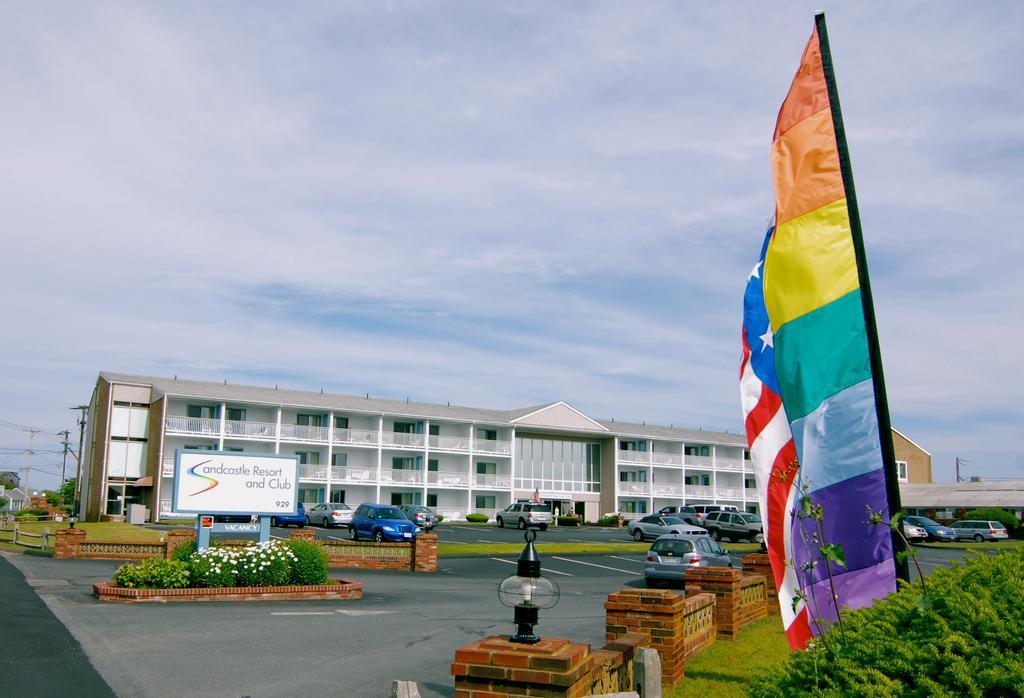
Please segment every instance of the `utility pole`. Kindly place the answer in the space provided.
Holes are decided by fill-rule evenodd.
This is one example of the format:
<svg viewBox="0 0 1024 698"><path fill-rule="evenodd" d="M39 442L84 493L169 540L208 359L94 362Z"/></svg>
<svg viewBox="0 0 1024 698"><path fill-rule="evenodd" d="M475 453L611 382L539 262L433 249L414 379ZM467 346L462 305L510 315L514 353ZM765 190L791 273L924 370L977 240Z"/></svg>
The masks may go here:
<svg viewBox="0 0 1024 698"><path fill-rule="evenodd" d="M23 486L24 490L29 497L31 497L31 493L28 485L31 468L31 464L33 452L32 445L35 434L39 433L41 430L29 427L21 430L29 434L29 446L27 452L27 458L26 465L23 470L24 474L25 474Z"/></svg>
<svg viewBox="0 0 1024 698"><path fill-rule="evenodd" d="M82 454L84 439L84 431L86 424L86 416L89 405L80 405L69 408L73 410L79 410L80 414L78 423L80 428L80 435L78 449L76 472L76 478L73 507L72 516L78 516L79 514L82 479Z"/></svg>
<svg viewBox="0 0 1024 698"><path fill-rule="evenodd" d="M969 462L969 461L956 457L955 460L955 467L956 481L957 483L965 481L961 475L960 466Z"/></svg>
<svg viewBox="0 0 1024 698"><path fill-rule="evenodd" d="M65 430L57 434L63 436L62 447L63 445L63 460L62 467L61 490L66 482L66 463L69 447L69 430Z"/></svg>

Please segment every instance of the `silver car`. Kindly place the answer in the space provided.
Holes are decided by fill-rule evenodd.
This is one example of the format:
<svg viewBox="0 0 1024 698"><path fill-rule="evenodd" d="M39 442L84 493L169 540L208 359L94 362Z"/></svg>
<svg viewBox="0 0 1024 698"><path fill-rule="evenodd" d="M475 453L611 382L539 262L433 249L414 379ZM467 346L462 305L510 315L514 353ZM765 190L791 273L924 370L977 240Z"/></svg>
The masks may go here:
<svg viewBox="0 0 1024 698"><path fill-rule="evenodd" d="M637 541L671 534L694 535L706 536L707 532L705 529L687 524L682 519L668 516L650 515L629 523L629 534Z"/></svg>
<svg viewBox="0 0 1024 698"><path fill-rule="evenodd" d="M964 520L955 522L949 527L956 532L956 540L972 540L978 542L985 540L992 541L1006 540L1009 536L1007 530L1003 524L997 521Z"/></svg>
<svg viewBox="0 0 1024 698"><path fill-rule="evenodd" d="M685 582L685 573L688 568L713 566L732 567L733 561L728 552L708 536L666 535L658 538L652 545L647 554L644 565L644 576L647 587L652 588L664 582Z"/></svg>
<svg viewBox="0 0 1024 698"><path fill-rule="evenodd" d="M496 524L500 529L508 525L523 529L530 527L538 527L544 532L552 522L552 516L551 509L547 504L531 502L518 502L510 505L496 515Z"/></svg>
<svg viewBox="0 0 1024 698"><path fill-rule="evenodd" d="M321 503L307 511L308 518L311 524L323 526L325 528L330 528L334 526L348 526L352 519L353 513L352 508L348 505L344 503Z"/></svg>

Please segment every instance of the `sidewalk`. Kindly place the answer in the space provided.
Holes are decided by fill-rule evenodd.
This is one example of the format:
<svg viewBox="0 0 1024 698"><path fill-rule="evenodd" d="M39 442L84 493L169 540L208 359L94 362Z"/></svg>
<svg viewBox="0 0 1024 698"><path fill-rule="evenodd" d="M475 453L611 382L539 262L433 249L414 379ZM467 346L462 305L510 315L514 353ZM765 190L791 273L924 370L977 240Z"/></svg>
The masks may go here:
<svg viewBox="0 0 1024 698"><path fill-rule="evenodd" d="M61 695L89 697L112 696L112 692L88 660L80 645L37 595L19 571L4 556L0 554L0 596L3 600L3 609L0 620L4 638L3 650L0 654L0 685L6 695Z"/></svg>

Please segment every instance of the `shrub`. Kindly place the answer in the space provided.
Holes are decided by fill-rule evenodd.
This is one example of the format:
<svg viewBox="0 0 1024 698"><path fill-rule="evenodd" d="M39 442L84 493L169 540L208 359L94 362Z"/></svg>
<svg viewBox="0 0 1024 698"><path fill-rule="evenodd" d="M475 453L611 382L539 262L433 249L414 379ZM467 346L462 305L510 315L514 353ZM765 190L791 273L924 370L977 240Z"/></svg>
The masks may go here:
<svg viewBox="0 0 1024 698"><path fill-rule="evenodd" d="M309 541L297 540L291 540L287 545L295 557L291 562L291 572L290 583L302 585L324 584L328 577L328 556L323 546Z"/></svg>
<svg viewBox="0 0 1024 698"><path fill-rule="evenodd" d="M466 516L466 522L477 523L485 523L489 521L488 515L480 513L471 513Z"/></svg>
<svg viewBox="0 0 1024 698"><path fill-rule="evenodd" d="M437 514L437 523L442 523L444 520L444 516L440 514Z"/></svg>
<svg viewBox="0 0 1024 698"><path fill-rule="evenodd" d="M275 586L287 584L292 574L291 568L295 555L288 547L276 541L272 541L254 546L248 546L242 549L237 561L237 585L242 587L257 586Z"/></svg>
<svg viewBox="0 0 1024 698"><path fill-rule="evenodd" d="M177 589L189 586L189 566L185 563L173 560L150 559L137 564L128 564L121 566L113 576L112 581L115 586L125 588L156 589Z"/></svg>
<svg viewBox="0 0 1024 698"><path fill-rule="evenodd" d="M190 571L191 587L233 587L236 583L239 560L244 553L227 548L211 547L194 553L188 559ZM173 554L177 554L181 550L188 547L188 543L177 547ZM192 550L196 548L193 542Z"/></svg>
<svg viewBox="0 0 1024 698"><path fill-rule="evenodd" d="M578 526L581 522L581 518L577 516L559 516L557 520L559 526Z"/></svg>
<svg viewBox="0 0 1024 698"><path fill-rule="evenodd" d="M23 508L16 512L15 516L18 520L27 521L35 520L39 517L49 516L50 512L45 509L37 507L30 507L26 508Z"/></svg>
<svg viewBox="0 0 1024 698"><path fill-rule="evenodd" d="M618 526L618 517L615 515L606 515L599 518L598 525L603 526Z"/></svg>
<svg viewBox="0 0 1024 698"><path fill-rule="evenodd" d="M793 653L785 664L750 687L752 696L788 696L806 693L841 696L955 696L1018 695L1024 679L1024 550L1017 549L992 556L976 556L961 565L935 571L927 580L928 594L923 593L920 581L876 603L874 607L845 613L843 617L844 633L833 627L828 642L819 642L805 652Z"/></svg>
<svg viewBox="0 0 1024 698"><path fill-rule="evenodd" d="M197 541L193 539L175 547L171 554L171 559L183 562L188 562L192 556L197 552Z"/></svg>
<svg viewBox="0 0 1024 698"><path fill-rule="evenodd" d="M1012 532L1018 527L1019 523L1015 515L1009 512L998 508L991 507L976 509L966 512L964 519L986 521L991 520L1000 522L1005 526L1008 532Z"/></svg>

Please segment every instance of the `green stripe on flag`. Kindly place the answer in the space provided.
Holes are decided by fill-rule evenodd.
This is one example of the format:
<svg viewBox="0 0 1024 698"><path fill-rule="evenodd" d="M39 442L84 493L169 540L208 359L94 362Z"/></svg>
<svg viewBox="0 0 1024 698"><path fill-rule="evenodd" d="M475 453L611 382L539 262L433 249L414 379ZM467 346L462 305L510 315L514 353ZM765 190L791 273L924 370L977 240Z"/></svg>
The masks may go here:
<svg viewBox="0 0 1024 698"><path fill-rule="evenodd" d="M853 385L870 378L871 373L860 289L847 294L830 303L785 324L774 336L775 364L784 406L790 423L813 411L826 399Z"/></svg>

